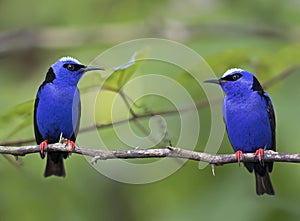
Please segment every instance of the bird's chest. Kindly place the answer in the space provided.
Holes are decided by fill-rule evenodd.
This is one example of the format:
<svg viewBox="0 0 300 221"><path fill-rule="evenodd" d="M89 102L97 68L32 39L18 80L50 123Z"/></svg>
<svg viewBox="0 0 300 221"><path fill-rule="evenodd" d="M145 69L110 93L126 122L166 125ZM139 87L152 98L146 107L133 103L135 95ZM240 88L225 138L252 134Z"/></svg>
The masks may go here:
<svg viewBox="0 0 300 221"><path fill-rule="evenodd" d="M59 117L67 117L64 115L67 115L74 107L74 102L75 104L79 102L79 92L74 88L64 88L48 87L41 91L39 95L39 104L38 108L53 115L55 115Z"/></svg>
<svg viewBox="0 0 300 221"><path fill-rule="evenodd" d="M226 118L228 123L232 122L238 125L240 124L251 125L252 122L255 122L265 117L267 111L266 107L265 102L262 98L258 97L255 98L247 97L246 98L236 99L235 98L231 99L225 99L223 106L223 109L225 117Z"/></svg>
<svg viewBox="0 0 300 221"><path fill-rule="evenodd" d="M80 97L77 88L65 88L61 89L54 87L48 87L40 91L39 96L39 102L37 108L36 119L39 130L44 139L52 139L58 141L59 137L62 134L66 138L70 138L74 132L75 129L78 122Z"/></svg>
<svg viewBox="0 0 300 221"><path fill-rule="evenodd" d="M226 125L228 136L234 148L239 149L244 148L243 152L251 152L258 148L262 148L266 145L269 145L271 141L271 130L269 118L266 106L266 102L262 96L251 96L243 98L235 99L236 98L229 99L225 99L223 106L224 118Z"/></svg>

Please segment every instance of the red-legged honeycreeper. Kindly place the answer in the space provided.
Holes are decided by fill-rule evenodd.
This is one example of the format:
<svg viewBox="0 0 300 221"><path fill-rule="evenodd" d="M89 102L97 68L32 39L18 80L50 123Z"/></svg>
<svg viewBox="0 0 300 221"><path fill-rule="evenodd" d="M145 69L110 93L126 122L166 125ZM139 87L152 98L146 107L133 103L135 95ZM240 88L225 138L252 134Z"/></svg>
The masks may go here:
<svg viewBox="0 0 300 221"><path fill-rule="evenodd" d="M67 139L67 143L71 145L72 150L75 146L74 142L75 142L79 126L81 110L80 101L80 93L77 86L78 82L85 72L96 70L103 70L102 68L82 65L77 59L69 57L64 57L60 59L49 68L44 81L39 87L35 101L34 110L34 128L36 141L41 150L41 157L45 158L44 149L49 144L60 142L61 137ZM49 152L47 155L47 162L44 176L47 177L52 175L64 177L66 175L64 167L63 158L66 159L69 154L64 152Z"/></svg>
<svg viewBox="0 0 300 221"><path fill-rule="evenodd" d="M263 149L276 151L275 128L275 115L271 99L267 93L263 89L261 85L255 76L244 70L235 68L227 71L224 74L220 79L204 81L207 83L215 83L220 85L225 93L225 97L223 103L223 115L226 126L228 137L239 161L243 153L255 153L261 162L255 163L243 163L250 173L254 170L256 181L256 193L260 195L264 194L275 195L275 193L269 175L273 167L273 162L262 162Z"/></svg>

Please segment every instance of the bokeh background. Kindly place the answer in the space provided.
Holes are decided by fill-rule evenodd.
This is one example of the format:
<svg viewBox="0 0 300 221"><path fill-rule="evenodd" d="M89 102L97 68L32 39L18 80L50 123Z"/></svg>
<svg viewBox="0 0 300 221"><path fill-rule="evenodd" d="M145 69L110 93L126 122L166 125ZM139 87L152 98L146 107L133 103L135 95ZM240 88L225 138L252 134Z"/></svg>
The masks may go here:
<svg viewBox="0 0 300 221"><path fill-rule="evenodd" d="M299 64L300 54L300 1L260 0L247 1L229 0L193 0L179 1L175 0L145 1L128 0L124 1L93 0L77 1L8 1L2 0L0 4L0 94L0 143L33 139L32 110L32 103L39 85L43 80L48 67L61 56L72 55L87 64L103 51L115 45L129 40L146 37L167 38L184 44L201 54L219 77L230 67L240 67L255 73L261 81L265 82L286 70ZM271 176L277 195L273 197L267 196L258 197L255 193L254 177L236 164L216 168L216 176L213 176L209 167L199 171L197 162L188 162L179 170L167 178L151 184L139 185L119 183L100 174L90 166L84 157L73 154L66 162L67 178L42 178L45 162L40 159L38 154L31 154L16 161L12 156L0 156L0 215L2 220L180 220L299 220L300 187L299 165L290 163L276 163ZM299 96L300 71L296 68L289 77L282 79L267 89L274 102L277 120L277 151L295 153L299 152L300 111ZM231 147L226 136L220 149L220 153L232 153ZM210 119L209 110L204 108L198 112L201 119ZM199 141L199 146L195 149L200 151L204 142ZM200 126L210 128L209 120L203 120L208 124ZM108 137L111 129L102 129Z"/></svg>

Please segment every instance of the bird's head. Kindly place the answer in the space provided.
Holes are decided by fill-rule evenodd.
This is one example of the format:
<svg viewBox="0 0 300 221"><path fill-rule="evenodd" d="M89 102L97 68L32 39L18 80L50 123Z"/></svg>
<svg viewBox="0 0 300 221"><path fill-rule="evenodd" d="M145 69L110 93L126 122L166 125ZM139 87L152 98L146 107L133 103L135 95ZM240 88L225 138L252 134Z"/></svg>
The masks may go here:
<svg viewBox="0 0 300 221"><path fill-rule="evenodd" d="M262 86L254 75L242 69L234 68L226 71L220 79L206 80L205 83L215 83L220 85L225 93L229 95L232 94L236 95L237 94L246 94L251 92L256 91L262 92L263 90Z"/></svg>
<svg viewBox="0 0 300 221"><path fill-rule="evenodd" d="M77 60L71 57L63 57L60 59L51 66L46 76L46 82L54 82L61 83L66 85L77 85L80 79L85 72L95 70L103 70L102 68L91 66L86 66L82 64Z"/></svg>

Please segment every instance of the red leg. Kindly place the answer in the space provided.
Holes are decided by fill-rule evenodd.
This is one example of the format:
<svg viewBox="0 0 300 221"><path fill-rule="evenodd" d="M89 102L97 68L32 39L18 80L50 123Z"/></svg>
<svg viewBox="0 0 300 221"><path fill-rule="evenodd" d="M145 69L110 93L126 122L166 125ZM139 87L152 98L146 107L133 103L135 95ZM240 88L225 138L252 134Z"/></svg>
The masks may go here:
<svg viewBox="0 0 300 221"><path fill-rule="evenodd" d="M70 150L68 155L70 156L73 151L74 151L75 147L75 143L73 141L69 140L66 141L66 146L69 145L70 146Z"/></svg>
<svg viewBox="0 0 300 221"><path fill-rule="evenodd" d="M235 153L237 160L238 164L240 164L240 159L243 158L244 158L244 153L240 150L236 151Z"/></svg>
<svg viewBox="0 0 300 221"><path fill-rule="evenodd" d="M255 156L258 156L258 159L261 163L262 161L262 160L264 153L264 149L260 148L257 150L256 149Z"/></svg>
<svg viewBox="0 0 300 221"><path fill-rule="evenodd" d="M48 140L47 139L45 140L44 141L40 143L40 154L41 158L44 158L45 156L44 149L47 148L48 148Z"/></svg>

